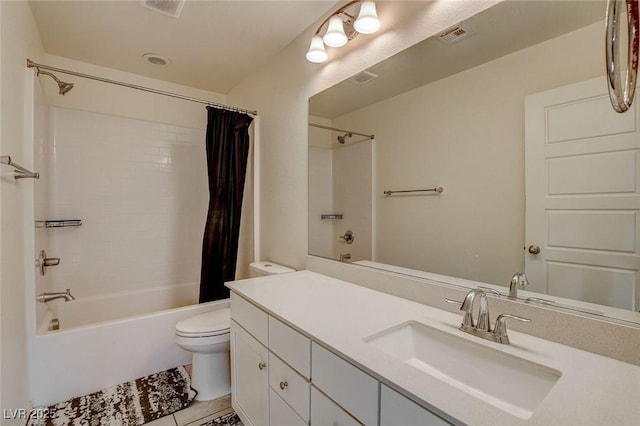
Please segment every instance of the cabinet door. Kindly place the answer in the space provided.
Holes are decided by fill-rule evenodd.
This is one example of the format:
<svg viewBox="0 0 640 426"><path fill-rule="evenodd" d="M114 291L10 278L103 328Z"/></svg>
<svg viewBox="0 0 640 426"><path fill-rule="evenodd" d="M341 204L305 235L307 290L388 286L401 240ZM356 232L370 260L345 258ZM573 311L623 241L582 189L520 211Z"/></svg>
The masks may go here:
<svg viewBox="0 0 640 426"><path fill-rule="evenodd" d="M361 426L362 424L355 419L316 388L312 385L311 394L311 425L316 426Z"/></svg>
<svg viewBox="0 0 640 426"><path fill-rule="evenodd" d="M231 321L230 331L231 345L232 393L232 405L245 426L263 426L268 424L268 350L243 329L235 321Z"/></svg>
<svg viewBox="0 0 640 426"><path fill-rule="evenodd" d="M384 385L381 385L380 426L445 426L451 424L398 393Z"/></svg>
<svg viewBox="0 0 640 426"><path fill-rule="evenodd" d="M272 388L270 391L270 426L304 426L308 425L308 422L304 421Z"/></svg>
<svg viewBox="0 0 640 426"><path fill-rule="evenodd" d="M367 426L374 426L378 424L379 383L373 378L349 363L314 342L312 342L312 381L314 385L351 415Z"/></svg>

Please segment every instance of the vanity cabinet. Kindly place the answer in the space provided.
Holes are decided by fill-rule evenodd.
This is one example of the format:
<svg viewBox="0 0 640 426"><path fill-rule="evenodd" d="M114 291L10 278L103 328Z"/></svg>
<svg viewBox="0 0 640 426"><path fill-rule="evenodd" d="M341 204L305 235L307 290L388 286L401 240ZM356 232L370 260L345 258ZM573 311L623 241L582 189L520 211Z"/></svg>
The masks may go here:
<svg viewBox="0 0 640 426"><path fill-rule="evenodd" d="M232 292L231 297L231 337L232 405L245 425L263 426L268 424L280 426L301 426L308 425L310 420L310 382L311 344L310 340Z"/></svg>
<svg viewBox="0 0 640 426"><path fill-rule="evenodd" d="M268 388L268 350L233 320L230 325L231 352L233 355L231 359L232 383L232 401L234 408L246 426L260 426L268 424L268 405L269 401Z"/></svg>
<svg viewBox="0 0 640 426"><path fill-rule="evenodd" d="M427 410L387 387L363 371L244 299L233 292L231 298L231 357L232 379L232 405L245 425L300 426L352 426L361 425L382 426L447 425L444 421Z"/></svg>

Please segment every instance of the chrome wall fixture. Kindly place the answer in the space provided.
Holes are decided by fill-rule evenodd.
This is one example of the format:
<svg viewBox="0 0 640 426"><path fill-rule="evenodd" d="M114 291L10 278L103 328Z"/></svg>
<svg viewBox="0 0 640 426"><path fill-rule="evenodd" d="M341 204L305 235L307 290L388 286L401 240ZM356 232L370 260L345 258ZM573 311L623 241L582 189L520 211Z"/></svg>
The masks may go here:
<svg viewBox="0 0 640 426"><path fill-rule="evenodd" d="M36 63L27 58L27 68L36 68L39 74L45 74L53 76L49 73L44 73L41 69L52 71L88 79L116 85L175 98L212 106L223 109L244 113L251 115L258 115L258 112L254 110L248 110L232 106L209 101L179 94L156 89L104 78L97 76L82 73L70 70L63 69ZM64 94L71 89L70 87L62 93L64 87L60 86L60 94Z"/></svg>
<svg viewBox="0 0 640 426"><path fill-rule="evenodd" d="M380 22L377 15L376 7L374 1L368 0L356 0L348 3L340 8L327 18L319 27L312 38L309 50L306 55L307 60L314 63L322 63L327 60L328 55L325 49L325 45L331 47L339 47L343 46L350 40L354 38L359 34L371 34L376 32L380 27Z"/></svg>
<svg viewBox="0 0 640 426"><path fill-rule="evenodd" d="M605 39L607 78L609 94L612 106L616 112L623 113L631 107L635 94L640 44L640 29L638 0L608 0L605 24ZM626 73L623 80L620 58L619 45L621 41L620 26L625 19L623 13L626 8L626 20L628 28L628 47Z"/></svg>
<svg viewBox="0 0 640 426"><path fill-rule="evenodd" d="M14 168L14 179L18 180L19 179L28 178L39 179L39 172L33 172L14 162L12 160L11 156L0 156L0 164L8 165Z"/></svg>
<svg viewBox="0 0 640 426"><path fill-rule="evenodd" d="M396 193L410 193L429 192L433 192L439 194L443 192L445 188L441 187L435 187L433 188L422 189L404 190L387 190L382 193L386 196L390 196Z"/></svg>
<svg viewBox="0 0 640 426"><path fill-rule="evenodd" d="M313 123L309 123L308 126L326 130L335 131L343 133L347 133L353 135L357 135L366 137L370 139L375 139L375 135L361 133L350 130L342 129L324 125Z"/></svg>

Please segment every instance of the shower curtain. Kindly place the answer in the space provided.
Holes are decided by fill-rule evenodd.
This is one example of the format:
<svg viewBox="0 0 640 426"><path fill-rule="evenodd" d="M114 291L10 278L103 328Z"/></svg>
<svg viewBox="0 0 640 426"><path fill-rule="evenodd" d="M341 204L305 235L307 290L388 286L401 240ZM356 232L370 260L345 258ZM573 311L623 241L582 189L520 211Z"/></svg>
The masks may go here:
<svg viewBox="0 0 640 426"><path fill-rule="evenodd" d="M233 280L235 276L242 204L249 149L249 126L254 118L242 113L207 106L208 119L206 135L206 152L208 171L210 200L203 241L199 303L228 298L229 290L224 286L224 282Z"/></svg>

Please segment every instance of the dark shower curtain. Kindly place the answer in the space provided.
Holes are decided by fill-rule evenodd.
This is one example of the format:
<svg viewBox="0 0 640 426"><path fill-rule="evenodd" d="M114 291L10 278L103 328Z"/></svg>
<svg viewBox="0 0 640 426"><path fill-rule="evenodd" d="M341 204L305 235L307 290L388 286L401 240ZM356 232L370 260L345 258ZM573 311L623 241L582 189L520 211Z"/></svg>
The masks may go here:
<svg viewBox="0 0 640 426"><path fill-rule="evenodd" d="M229 291L223 283L234 279L236 266L243 195L249 148L249 135L248 128L253 119L246 114L207 106L208 120L206 135L206 151L208 171L210 202L203 240L199 303L229 298Z"/></svg>

